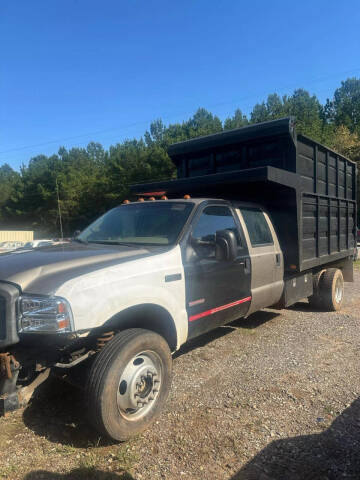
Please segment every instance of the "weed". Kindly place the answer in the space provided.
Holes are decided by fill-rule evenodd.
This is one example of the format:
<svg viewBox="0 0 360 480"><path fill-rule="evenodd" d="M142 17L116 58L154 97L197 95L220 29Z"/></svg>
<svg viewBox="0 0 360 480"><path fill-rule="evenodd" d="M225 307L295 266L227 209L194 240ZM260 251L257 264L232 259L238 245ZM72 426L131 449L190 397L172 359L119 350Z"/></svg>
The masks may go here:
<svg viewBox="0 0 360 480"><path fill-rule="evenodd" d="M131 450L129 446L125 447L120 447L116 453L112 454L113 460L118 462L120 470L130 470L133 466L138 460L138 456L135 452Z"/></svg>
<svg viewBox="0 0 360 480"><path fill-rule="evenodd" d="M324 408L324 413L329 416L333 417L336 416L336 415L332 407L328 405L327 404Z"/></svg>
<svg viewBox="0 0 360 480"><path fill-rule="evenodd" d="M99 459L97 455L91 452L79 460L79 467L77 471L79 478L90 479L95 479L97 476L96 468L99 462Z"/></svg>

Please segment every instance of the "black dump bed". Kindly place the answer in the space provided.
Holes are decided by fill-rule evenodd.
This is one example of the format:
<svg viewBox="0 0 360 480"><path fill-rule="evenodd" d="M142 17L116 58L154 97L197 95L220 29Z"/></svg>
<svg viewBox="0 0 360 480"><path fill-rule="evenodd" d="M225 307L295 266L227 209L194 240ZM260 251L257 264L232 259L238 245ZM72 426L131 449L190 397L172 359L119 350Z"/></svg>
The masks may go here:
<svg viewBox="0 0 360 480"><path fill-rule="evenodd" d="M284 253L286 271L301 271L353 255L356 235L356 164L315 141L296 133L294 118L285 118L194 139L172 145L169 149L169 154L176 166L178 179L132 186L133 192L139 194L163 192L170 198L189 194L194 197L215 197L253 201L263 205L269 210Z"/></svg>

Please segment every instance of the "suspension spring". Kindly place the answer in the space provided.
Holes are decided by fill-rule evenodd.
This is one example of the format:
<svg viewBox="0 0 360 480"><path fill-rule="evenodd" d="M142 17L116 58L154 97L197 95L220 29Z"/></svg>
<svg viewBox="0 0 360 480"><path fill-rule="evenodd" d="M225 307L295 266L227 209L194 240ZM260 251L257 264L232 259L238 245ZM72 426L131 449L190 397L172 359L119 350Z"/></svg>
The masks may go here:
<svg viewBox="0 0 360 480"><path fill-rule="evenodd" d="M115 333L114 331L109 331L111 332L107 332L103 333L101 337L98 337L97 342L97 348L98 352L100 350L114 337Z"/></svg>

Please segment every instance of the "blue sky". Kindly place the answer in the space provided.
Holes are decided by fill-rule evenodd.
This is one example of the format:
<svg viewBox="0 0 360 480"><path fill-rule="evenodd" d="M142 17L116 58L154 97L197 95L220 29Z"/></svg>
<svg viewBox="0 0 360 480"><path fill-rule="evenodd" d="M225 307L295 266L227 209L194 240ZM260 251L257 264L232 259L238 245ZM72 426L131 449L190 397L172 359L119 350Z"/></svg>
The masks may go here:
<svg viewBox="0 0 360 480"><path fill-rule="evenodd" d="M256 102L264 100L269 92L290 93L297 87L304 87L324 101L349 76L360 76L360 10L358 0L335 1L327 0L293 2L285 1L167 0L101 0L1 0L0 8L0 165L7 162L15 168L39 153L52 154L61 146L84 146L92 140L101 142L106 147L123 139L141 136L154 118L161 118L167 123L188 119L200 105L225 119L239 106L247 114Z"/></svg>

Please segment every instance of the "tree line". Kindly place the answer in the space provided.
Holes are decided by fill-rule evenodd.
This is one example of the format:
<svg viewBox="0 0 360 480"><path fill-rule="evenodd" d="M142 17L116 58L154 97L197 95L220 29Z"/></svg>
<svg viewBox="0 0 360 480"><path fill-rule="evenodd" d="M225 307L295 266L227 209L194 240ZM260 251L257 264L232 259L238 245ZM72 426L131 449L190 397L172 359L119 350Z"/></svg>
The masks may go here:
<svg viewBox="0 0 360 480"><path fill-rule="evenodd" d="M219 117L200 107L191 118L181 123L165 125L161 119L154 121L140 139L130 139L114 145L105 150L100 143L90 142L86 148L59 148L58 153L50 156L36 155L17 172L6 163L0 167L0 229L31 229L41 236L59 236L59 222L56 185L58 190L65 234L70 236L74 230L81 229L98 216L110 208L122 202L129 194L129 184L175 177L175 168L167 154L167 149L172 143L290 115L296 116L296 130L330 147L360 164L360 79L348 78L336 89L332 98L321 104L316 96L303 89L296 89L292 95L280 97L277 93L269 94L266 100L254 106L249 116L244 115L240 109L236 109L233 115L222 122Z"/></svg>

